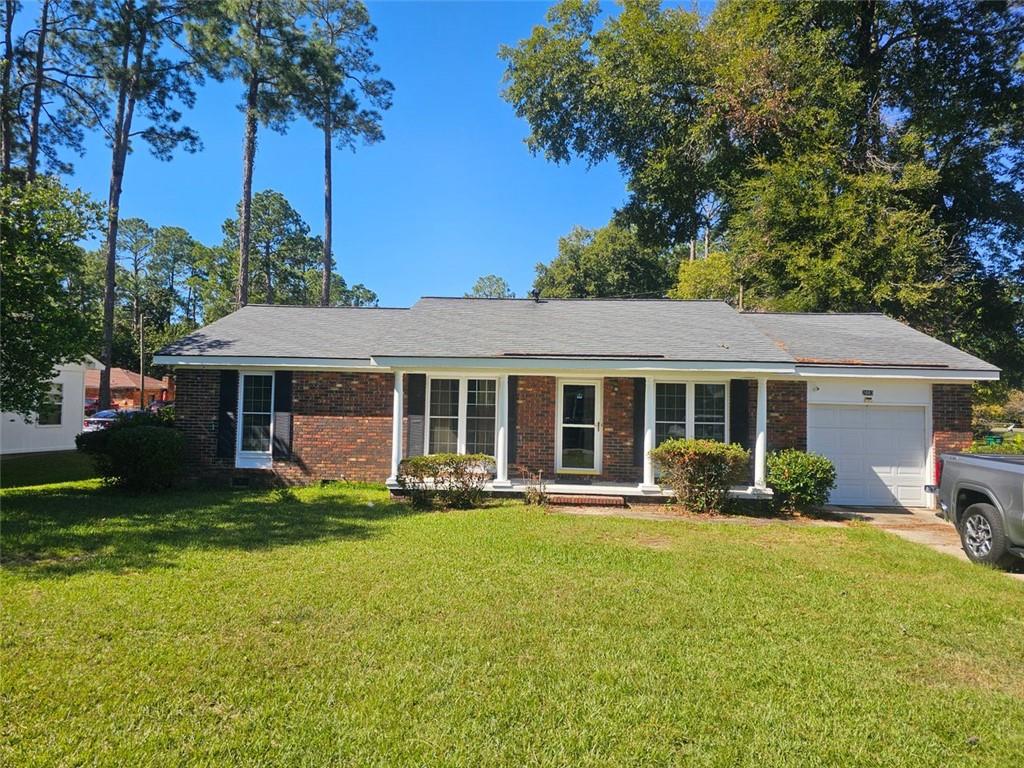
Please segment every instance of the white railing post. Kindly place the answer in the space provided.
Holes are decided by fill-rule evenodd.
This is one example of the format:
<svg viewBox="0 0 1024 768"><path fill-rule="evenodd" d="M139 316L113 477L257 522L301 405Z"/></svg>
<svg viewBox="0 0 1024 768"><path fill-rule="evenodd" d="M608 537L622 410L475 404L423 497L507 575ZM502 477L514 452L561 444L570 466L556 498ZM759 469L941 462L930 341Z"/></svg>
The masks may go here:
<svg viewBox="0 0 1024 768"><path fill-rule="evenodd" d="M766 488L767 411L767 379L762 377L758 379L756 418L756 434L754 456L754 486L760 490Z"/></svg>
<svg viewBox="0 0 1024 768"><path fill-rule="evenodd" d="M393 397L393 412L391 466L391 473L386 482L389 487L398 487L397 479L403 455L402 445L403 435L403 372L395 370L394 374Z"/></svg>
<svg viewBox="0 0 1024 768"><path fill-rule="evenodd" d="M654 468L650 453L655 448L655 404L656 388L654 376L646 376L645 382L643 466L643 481L640 487L643 492L659 492L660 488L655 482Z"/></svg>
<svg viewBox="0 0 1024 768"><path fill-rule="evenodd" d="M497 425L495 447L496 476L493 483L493 487L512 487L508 477L508 378L507 374L498 375L496 396L497 416Z"/></svg>

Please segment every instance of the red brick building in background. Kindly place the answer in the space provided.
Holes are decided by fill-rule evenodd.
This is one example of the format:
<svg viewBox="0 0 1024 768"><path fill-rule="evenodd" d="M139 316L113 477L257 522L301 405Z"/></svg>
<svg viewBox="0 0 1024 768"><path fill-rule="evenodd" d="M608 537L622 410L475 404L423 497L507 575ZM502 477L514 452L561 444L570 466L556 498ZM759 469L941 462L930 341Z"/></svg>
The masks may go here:
<svg viewBox="0 0 1024 768"><path fill-rule="evenodd" d="M121 368L111 368L111 403L120 408L138 408L146 406L155 401L175 401L175 386L173 377L169 375L159 379L146 376L142 378L145 402L142 402L143 389L140 385L140 375L136 372ZM86 400L99 398L100 370L88 370L86 374Z"/></svg>

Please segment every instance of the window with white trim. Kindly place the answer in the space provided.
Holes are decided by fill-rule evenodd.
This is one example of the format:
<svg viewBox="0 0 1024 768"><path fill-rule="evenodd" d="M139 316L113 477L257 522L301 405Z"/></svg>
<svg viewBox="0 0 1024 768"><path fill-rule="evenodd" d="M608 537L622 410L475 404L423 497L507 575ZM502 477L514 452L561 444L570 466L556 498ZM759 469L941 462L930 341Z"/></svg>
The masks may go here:
<svg viewBox="0 0 1024 768"><path fill-rule="evenodd" d="M240 437L239 448L241 452L270 454L272 445L271 427L273 419L273 394L274 378L273 374L242 374L241 380Z"/></svg>
<svg viewBox="0 0 1024 768"><path fill-rule="evenodd" d="M459 379L431 379L429 394L430 403L428 425L428 453L458 453L460 383Z"/></svg>
<svg viewBox="0 0 1024 768"><path fill-rule="evenodd" d="M36 424L43 426L60 426L62 422L63 392L63 383L53 383L47 396L45 402L37 413Z"/></svg>
<svg viewBox="0 0 1024 768"><path fill-rule="evenodd" d="M495 456L497 409L497 379L458 377L460 378L429 378L427 390L426 450L427 454L448 453L478 453Z"/></svg>
<svg viewBox="0 0 1024 768"><path fill-rule="evenodd" d="M699 439L706 439L724 442L726 438L726 396L724 384L705 384L697 383L694 388L694 438Z"/></svg>
<svg viewBox="0 0 1024 768"><path fill-rule="evenodd" d="M492 379L468 379L467 384L466 434L466 453L471 454L476 453L495 456L495 437L497 412L496 403L497 382Z"/></svg>
<svg viewBox="0 0 1024 768"><path fill-rule="evenodd" d="M659 445L669 439L686 438L687 408L687 383L662 383L656 385L655 410L655 445Z"/></svg>

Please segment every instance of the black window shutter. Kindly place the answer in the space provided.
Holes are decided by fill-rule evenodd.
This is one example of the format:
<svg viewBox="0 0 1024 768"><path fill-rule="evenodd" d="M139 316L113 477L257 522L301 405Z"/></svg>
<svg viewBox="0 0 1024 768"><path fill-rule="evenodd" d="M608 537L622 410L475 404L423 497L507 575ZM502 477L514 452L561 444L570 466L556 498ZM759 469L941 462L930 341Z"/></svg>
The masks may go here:
<svg viewBox="0 0 1024 768"><path fill-rule="evenodd" d="M292 437L292 391L293 375L291 371L276 371L274 383L274 421L272 455L276 459L291 459Z"/></svg>
<svg viewBox="0 0 1024 768"><path fill-rule="evenodd" d="M410 374L407 376L408 390L408 416L425 416L425 410L426 374Z"/></svg>
<svg viewBox="0 0 1024 768"><path fill-rule="evenodd" d="M508 380L507 394L508 400L508 420L506 433L507 439L507 455L509 464L514 464L517 459L517 399L518 377L514 375L509 375Z"/></svg>
<svg viewBox="0 0 1024 768"><path fill-rule="evenodd" d="M749 430L748 401L748 381L743 379L733 379L730 383L730 441L739 444L744 448L750 449Z"/></svg>
<svg viewBox="0 0 1024 768"><path fill-rule="evenodd" d="M634 466L642 466L644 462L645 409L646 383L644 378L634 378L633 421L633 458Z"/></svg>
<svg viewBox="0 0 1024 768"><path fill-rule="evenodd" d="M238 372L233 370L222 370L220 377L219 400L217 430L217 448L216 455L220 458L233 458L235 454L236 436L236 415L238 400Z"/></svg>

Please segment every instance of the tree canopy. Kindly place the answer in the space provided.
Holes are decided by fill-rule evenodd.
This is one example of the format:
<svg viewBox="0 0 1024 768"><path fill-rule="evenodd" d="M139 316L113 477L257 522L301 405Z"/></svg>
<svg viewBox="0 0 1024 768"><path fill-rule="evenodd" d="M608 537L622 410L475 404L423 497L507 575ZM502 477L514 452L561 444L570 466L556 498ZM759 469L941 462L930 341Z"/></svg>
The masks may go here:
<svg viewBox="0 0 1024 768"><path fill-rule="evenodd" d="M471 290L464 296L474 298L515 298L515 294L511 289L507 281L498 275L490 274L479 277L475 282Z"/></svg>
<svg viewBox="0 0 1024 768"><path fill-rule="evenodd" d="M650 0L626 2L618 13L604 14L593 0L564 0L526 40L500 51L507 65L505 96L529 123L528 148L557 162L615 160L628 181L629 199L613 214L616 222L634 227L640 243L668 250L704 235L717 264L683 262L674 295L683 297L714 292L735 300L743 290L747 307L801 310L882 310L1004 366L1013 380L1024 376L1024 268L1024 7L1006 2L961 3L950 0L839 3L811 0L789 3L724 1L706 18Z"/></svg>

